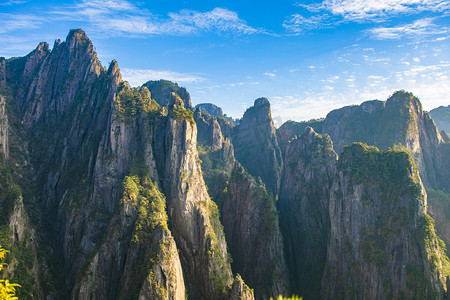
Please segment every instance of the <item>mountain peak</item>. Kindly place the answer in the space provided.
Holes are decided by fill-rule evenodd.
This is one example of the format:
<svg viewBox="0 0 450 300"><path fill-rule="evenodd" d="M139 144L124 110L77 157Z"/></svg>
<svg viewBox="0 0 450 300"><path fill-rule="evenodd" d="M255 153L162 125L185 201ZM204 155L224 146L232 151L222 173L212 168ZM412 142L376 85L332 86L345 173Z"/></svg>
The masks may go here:
<svg viewBox="0 0 450 300"><path fill-rule="evenodd" d="M78 48L83 47L88 47L92 50L90 51L93 52L93 45L91 41L89 39L84 31L80 29L71 29L66 39L66 43L67 43L70 49Z"/></svg>
<svg viewBox="0 0 450 300"><path fill-rule="evenodd" d="M270 107L270 103L268 99L264 97L263 97L256 99L254 102L254 107L262 106L266 106L269 105Z"/></svg>

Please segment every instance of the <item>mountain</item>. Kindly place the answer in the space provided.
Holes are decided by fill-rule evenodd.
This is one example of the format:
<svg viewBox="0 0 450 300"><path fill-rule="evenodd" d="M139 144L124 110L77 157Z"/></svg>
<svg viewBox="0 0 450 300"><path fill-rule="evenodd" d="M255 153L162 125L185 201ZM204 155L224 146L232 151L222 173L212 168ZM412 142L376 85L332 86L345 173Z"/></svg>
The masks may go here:
<svg viewBox="0 0 450 300"><path fill-rule="evenodd" d="M254 106L247 109L239 125L234 128L232 138L235 149L236 158L253 176L261 178L271 196L275 197L278 191L279 186L280 174L283 162L280 147L279 147L275 129L271 115L270 104L266 98L255 99Z"/></svg>
<svg viewBox="0 0 450 300"><path fill-rule="evenodd" d="M435 121L436 125L440 131L442 130L446 132L448 135L450 132L450 105L446 107L442 106L441 106L430 111L429 110L429 114L432 118Z"/></svg>
<svg viewBox="0 0 450 300"><path fill-rule="evenodd" d="M444 293L444 286L449 264L442 241L436 236L433 219L426 213L427 198L412 157L407 152L399 150L382 151L364 144L355 144L345 147L339 159L334 151L330 137L317 134L310 126L303 135L291 141L286 151L287 165L283 172L280 196L280 211L291 278L291 285L308 298L335 299L361 298L382 299L423 297L437 299ZM291 157L301 157L297 161Z"/></svg>
<svg viewBox="0 0 450 300"><path fill-rule="evenodd" d="M442 138L429 114L423 111L420 101L411 93L403 91L397 91L385 101L374 100L365 102L358 106L354 105L331 111L320 124L314 124L319 133L326 133L330 135L337 153L342 151L344 146L356 142L361 142L378 147L385 150L390 147L404 148L412 153L419 168L420 175L425 186L438 189L450 190L450 174L446 165L450 158L447 154L448 143ZM302 133L303 127L297 125L298 129L287 132L284 125L278 131L284 143L291 138Z"/></svg>
<svg viewBox="0 0 450 300"><path fill-rule="evenodd" d="M191 99L189 94L185 88L177 86L178 84L162 79L157 81L149 81L143 84L143 88L144 87L148 88L154 100L161 106L167 107L170 101L171 93L177 94L182 100L186 108L192 108Z"/></svg>
<svg viewBox="0 0 450 300"><path fill-rule="evenodd" d="M43 236L37 243L48 242L50 250L45 257L52 269L54 286L46 293L57 298L78 298L114 299L133 298L184 299L186 294L198 299L217 299L233 297L254 297L238 276L233 280L224 237L215 205L208 196L201 172L196 143L197 129L190 110L183 105L190 105L186 94L179 95L172 91L175 85L168 89L161 87L165 82L136 89L122 81L118 64L114 60L107 70L100 65L91 43L82 30L72 30L64 42L57 41L51 52L47 44L42 43L26 57L5 61L6 84L2 88L2 92L15 108L10 110L23 126L23 139L29 141L29 155L35 178L31 208L40 212L36 222L40 226L39 231ZM153 100L152 89L160 103ZM13 272L13 278L22 279Z"/></svg>
<svg viewBox="0 0 450 300"><path fill-rule="evenodd" d="M413 94L401 90L385 101L372 101L330 112L326 119L300 123L290 122L275 130L269 100L258 97L238 123L227 117L220 108L211 104L202 104L193 109L188 91L169 80L150 81L135 89L123 81L118 64L114 59L107 69L100 64L91 42L82 30L71 30L65 41L57 40L51 50L48 44L42 42L27 56L0 60L0 244L11 251L4 276L22 285L17 296L28 299L258 299L297 294L309 299L374 298L378 299L409 298L441 299L447 296L446 279L450 271L444 243L436 233L448 238L447 193L450 147Z"/></svg>

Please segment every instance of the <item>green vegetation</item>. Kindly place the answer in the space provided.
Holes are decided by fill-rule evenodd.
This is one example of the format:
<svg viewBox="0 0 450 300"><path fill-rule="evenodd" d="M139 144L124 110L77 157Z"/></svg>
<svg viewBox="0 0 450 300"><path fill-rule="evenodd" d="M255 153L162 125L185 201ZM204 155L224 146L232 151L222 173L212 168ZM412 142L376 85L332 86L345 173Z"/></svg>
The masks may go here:
<svg viewBox="0 0 450 300"><path fill-rule="evenodd" d="M301 300L304 298L294 295L293 295L290 297L284 297L280 295L275 299L276 300ZM271 296L270 300L274 300L272 297Z"/></svg>
<svg viewBox="0 0 450 300"><path fill-rule="evenodd" d="M138 176L126 176L123 183L123 193L121 201L122 205L131 205L137 209L138 215L135 225L134 231L133 242L138 243L142 240L147 240L150 238L153 231L157 226L161 226L163 229L168 230L167 220L168 220L167 214L165 208L166 203L163 194L160 193L155 184L148 177L140 179Z"/></svg>
<svg viewBox="0 0 450 300"><path fill-rule="evenodd" d="M259 201L260 206L259 209L259 214L262 221L262 225L260 229L261 233L263 237L270 238L277 229L278 212L276 208L274 202L267 192L264 186L260 185L256 185L253 189L253 194L254 200Z"/></svg>
<svg viewBox="0 0 450 300"><path fill-rule="evenodd" d="M439 299L439 295L437 292L433 292L434 290L430 282L426 277L423 271L419 265L414 266L406 266L406 285L410 290L414 296L415 299Z"/></svg>
<svg viewBox="0 0 450 300"><path fill-rule="evenodd" d="M400 196L399 192L404 189L398 189L399 185L408 187L409 195L413 197L418 201L423 202L424 198L421 188L418 170L413 157L408 151L389 148L387 151L380 151L378 148L361 143L355 143L349 146L345 146L338 163L338 169L351 176L352 180L357 184L369 184L377 187L381 197L384 201L392 202ZM410 209L415 210L417 206L416 203L411 203Z"/></svg>
<svg viewBox="0 0 450 300"><path fill-rule="evenodd" d="M381 118L379 119L376 137L377 144L380 148L385 149L392 146L405 138L409 131L411 125L414 121L411 114L411 105L414 103L421 108L421 104L413 94L402 90L401 90L394 93L386 102L385 108L382 113Z"/></svg>
<svg viewBox="0 0 450 300"><path fill-rule="evenodd" d="M427 249L428 256L431 263L433 267L431 271L434 275L438 270L440 275L445 277L450 275L450 262L446 254L446 246L444 242L437 236L435 229L435 224L433 218L426 214L421 216L419 223L420 225L420 232L423 240Z"/></svg>
<svg viewBox="0 0 450 300"><path fill-rule="evenodd" d="M363 192L362 203L380 217L372 224L368 224L362 231L361 247L365 260L376 264L381 277L387 265L390 254L386 252L387 245L399 235L398 228L415 228L414 220L418 213L418 207L424 203L424 194L421 186L417 168L411 154L398 147L385 151L381 151L374 147L359 143L345 147L338 164L338 168L345 173L350 175L353 182L363 186ZM450 274L450 263L445 253L446 249L444 242L436 235L433 218L424 213L420 218L418 231L413 231L413 237L419 241L423 241L431 267L431 273L435 276L438 271L441 279ZM433 292L427 274L424 278L415 266L407 266L407 284L414 286L415 294L429 297ZM409 199L406 208L401 199ZM385 288L389 288L387 282Z"/></svg>
<svg viewBox="0 0 450 300"><path fill-rule="evenodd" d="M20 200L22 194L22 190L20 186L14 182L12 174L13 173L12 169L8 166L0 164L0 197L1 201L0 210L0 224L4 224L8 222L9 214L13 211L14 207ZM9 245L4 240L0 240L0 242L7 246Z"/></svg>
<svg viewBox="0 0 450 300"><path fill-rule="evenodd" d="M214 150L209 147L198 145L197 148L203 174L203 178L208 189L208 194L215 200L213 201L218 201L220 195L224 187L223 188L224 183L231 173L227 166L232 166L231 162L232 158L228 152L223 151L223 149Z"/></svg>
<svg viewBox="0 0 450 300"><path fill-rule="evenodd" d="M223 227L220 221L220 214L217 205L212 200L202 201L201 203L204 209L206 209L212 229L206 233L207 242L207 252L210 263L210 277L213 281L215 286L220 293L225 294L227 291L229 284L229 275L226 271L230 262L228 256L223 254L220 248L219 243L225 239L223 232Z"/></svg>
<svg viewBox="0 0 450 300"><path fill-rule="evenodd" d="M15 300L19 298L15 297L16 293L16 287L20 287L20 285L18 284L10 283L8 279L0 279L0 299L5 300ZM5 258L6 253L8 253L8 251L4 249L3 249L0 244L0 262L2 262ZM6 264L7 263L0 263L0 271L3 271Z"/></svg>
<svg viewBox="0 0 450 300"><path fill-rule="evenodd" d="M159 111L159 106L155 100L151 99L151 95L149 91L145 86L140 89L130 87L127 82L123 82L119 87L114 104L116 112L114 117L124 121L130 121L135 117L141 112L147 113L150 117L154 117Z"/></svg>
<svg viewBox="0 0 450 300"><path fill-rule="evenodd" d="M188 121L192 124L195 123L193 116L193 112L191 110L183 108L184 107L175 107L171 110L170 114L171 118L172 118L176 120L184 120Z"/></svg>

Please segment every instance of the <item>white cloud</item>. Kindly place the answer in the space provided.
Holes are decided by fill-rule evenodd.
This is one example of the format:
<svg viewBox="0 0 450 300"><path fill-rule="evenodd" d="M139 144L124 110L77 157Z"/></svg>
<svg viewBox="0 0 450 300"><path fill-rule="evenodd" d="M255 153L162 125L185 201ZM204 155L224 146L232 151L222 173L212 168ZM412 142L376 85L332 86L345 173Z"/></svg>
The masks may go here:
<svg viewBox="0 0 450 300"><path fill-rule="evenodd" d="M140 9L129 2L124 0L84 0L72 7L65 7L53 10L52 14L61 19L77 21L87 21L92 26L91 31L100 31L110 35L185 35L198 34L204 32L247 34L262 33L263 31L250 27L240 18L236 12L223 8L215 8L210 11L204 12L189 10L182 10L178 12L171 12L165 17L155 15L148 11Z"/></svg>
<svg viewBox="0 0 450 300"><path fill-rule="evenodd" d="M16 5L23 4L29 2L29 0L10 0L6 1L2 3L0 3L0 6L6 5L10 6L8 5Z"/></svg>
<svg viewBox="0 0 450 300"><path fill-rule="evenodd" d="M356 21L365 21L376 18L383 18L390 17L395 14L408 13L412 14L425 11L438 12L444 12L450 10L450 2L447 0L376 0L326 0L318 4L307 5L299 4L299 6L303 6L311 11L315 12L324 10L337 16L340 16L347 20Z"/></svg>
<svg viewBox="0 0 450 300"><path fill-rule="evenodd" d="M164 79L176 82L183 83L190 83L197 82L205 80L205 78L196 75L181 73L170 71L159 70L141 69L135 69L125 68L120 70L123 78L123 79L129 82L131 86L138 86L150 80L155 80Z"/></svg>
<svg viewBox="0 0 450 300"><path fill-rule="evenodd" d="M262 74L269 77L274 77L277 75L274 73L266 72Z"/></svg>
<svg viewBox="0 0 450 300"><path fill-rule="evenodd" d="M26 15L19 15L8 13L0 13L0 33L5 33L10 32L14 30L21 29L26 29L37 28L44 22L44 18L28 14Z"/></svg>
<svg viewBox="0 0 450 300"><path fill-rule="evenodd" d="M298 35L307 30L320 28L331 25L330 20L329 21L330 16L325 14L326 15L322 15L307 17L305 17L299 14L293 14L285 19L282 25L285 29L294 34ZM333 25L337 25L334 22Z"/></svg>
<svg viewBox="0 0 450 300"><path fill-rule="evenodd" d="M409 38L414 37L412 38L422 37L428 35L433 35L446 33L450 32L448 27L439 27L433 23L434 18L425 18L417 20L412 23L391 27L379 27L367 30L368 32L373 38L378 39L390 39Z"/></svg>
<svg viewBox="0 0 450 300"><path fill-rule="evenodd" d="M297 3L297 6L304 8L308 10L308 14L295 14L288 16L282 24L285 29L297 35L307 30L316 29L332 26L345 22L371 23L385 21L393 18L401 14L415 15L425 12L432 14L449 15L450 7L450 1L446 0L341 0L325 0L319 3L309 4ZM410 35L419 34L433 34L439 30L437 26L425 20L423 24L421 19L410 28L400 26L392 28L376 28L369 31L373 37L380 39L394 39L402 36L406 34ZM431 24L432 28L425 28Z"/></svg>

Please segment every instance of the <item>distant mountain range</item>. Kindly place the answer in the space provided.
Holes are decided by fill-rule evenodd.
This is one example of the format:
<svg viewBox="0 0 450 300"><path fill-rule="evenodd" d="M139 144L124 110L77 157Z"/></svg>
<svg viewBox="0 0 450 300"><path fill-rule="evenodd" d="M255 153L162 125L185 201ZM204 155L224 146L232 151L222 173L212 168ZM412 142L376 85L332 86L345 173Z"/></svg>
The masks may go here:
<svg viewBox="0 0 450 300"><path fill-rule="evenodd" d="M445 244L450 243L450 142L444 130L448 132L449 108L441 107L426 113L413 93L397 91L385 101L370 101L332 111L323 119L300 122L287 121L277 130L273 123L270 104L267 98L258 98L239 121L227 117L219 107L209 103L193 106L187 89L165 80L150 81L135 89L122 79L117 62L113 60L107 69L100 64L91 42L82 30L71 30L65 41L56 41L52 49L44 42L27 56L0 60L0 245L10 250L4 276L19 284L18 297L28 299L263 299L294 294L310 299L440 299L446 297L450 265Z"/></svg>
<svg viewBox="0 0 450 300"><path fill-rule="evenodd" d="M429 113L435 122L439 130L444 130L448 135L450 132L450 105L446 107L442 106L441 106L430 111Z"/></svg>

